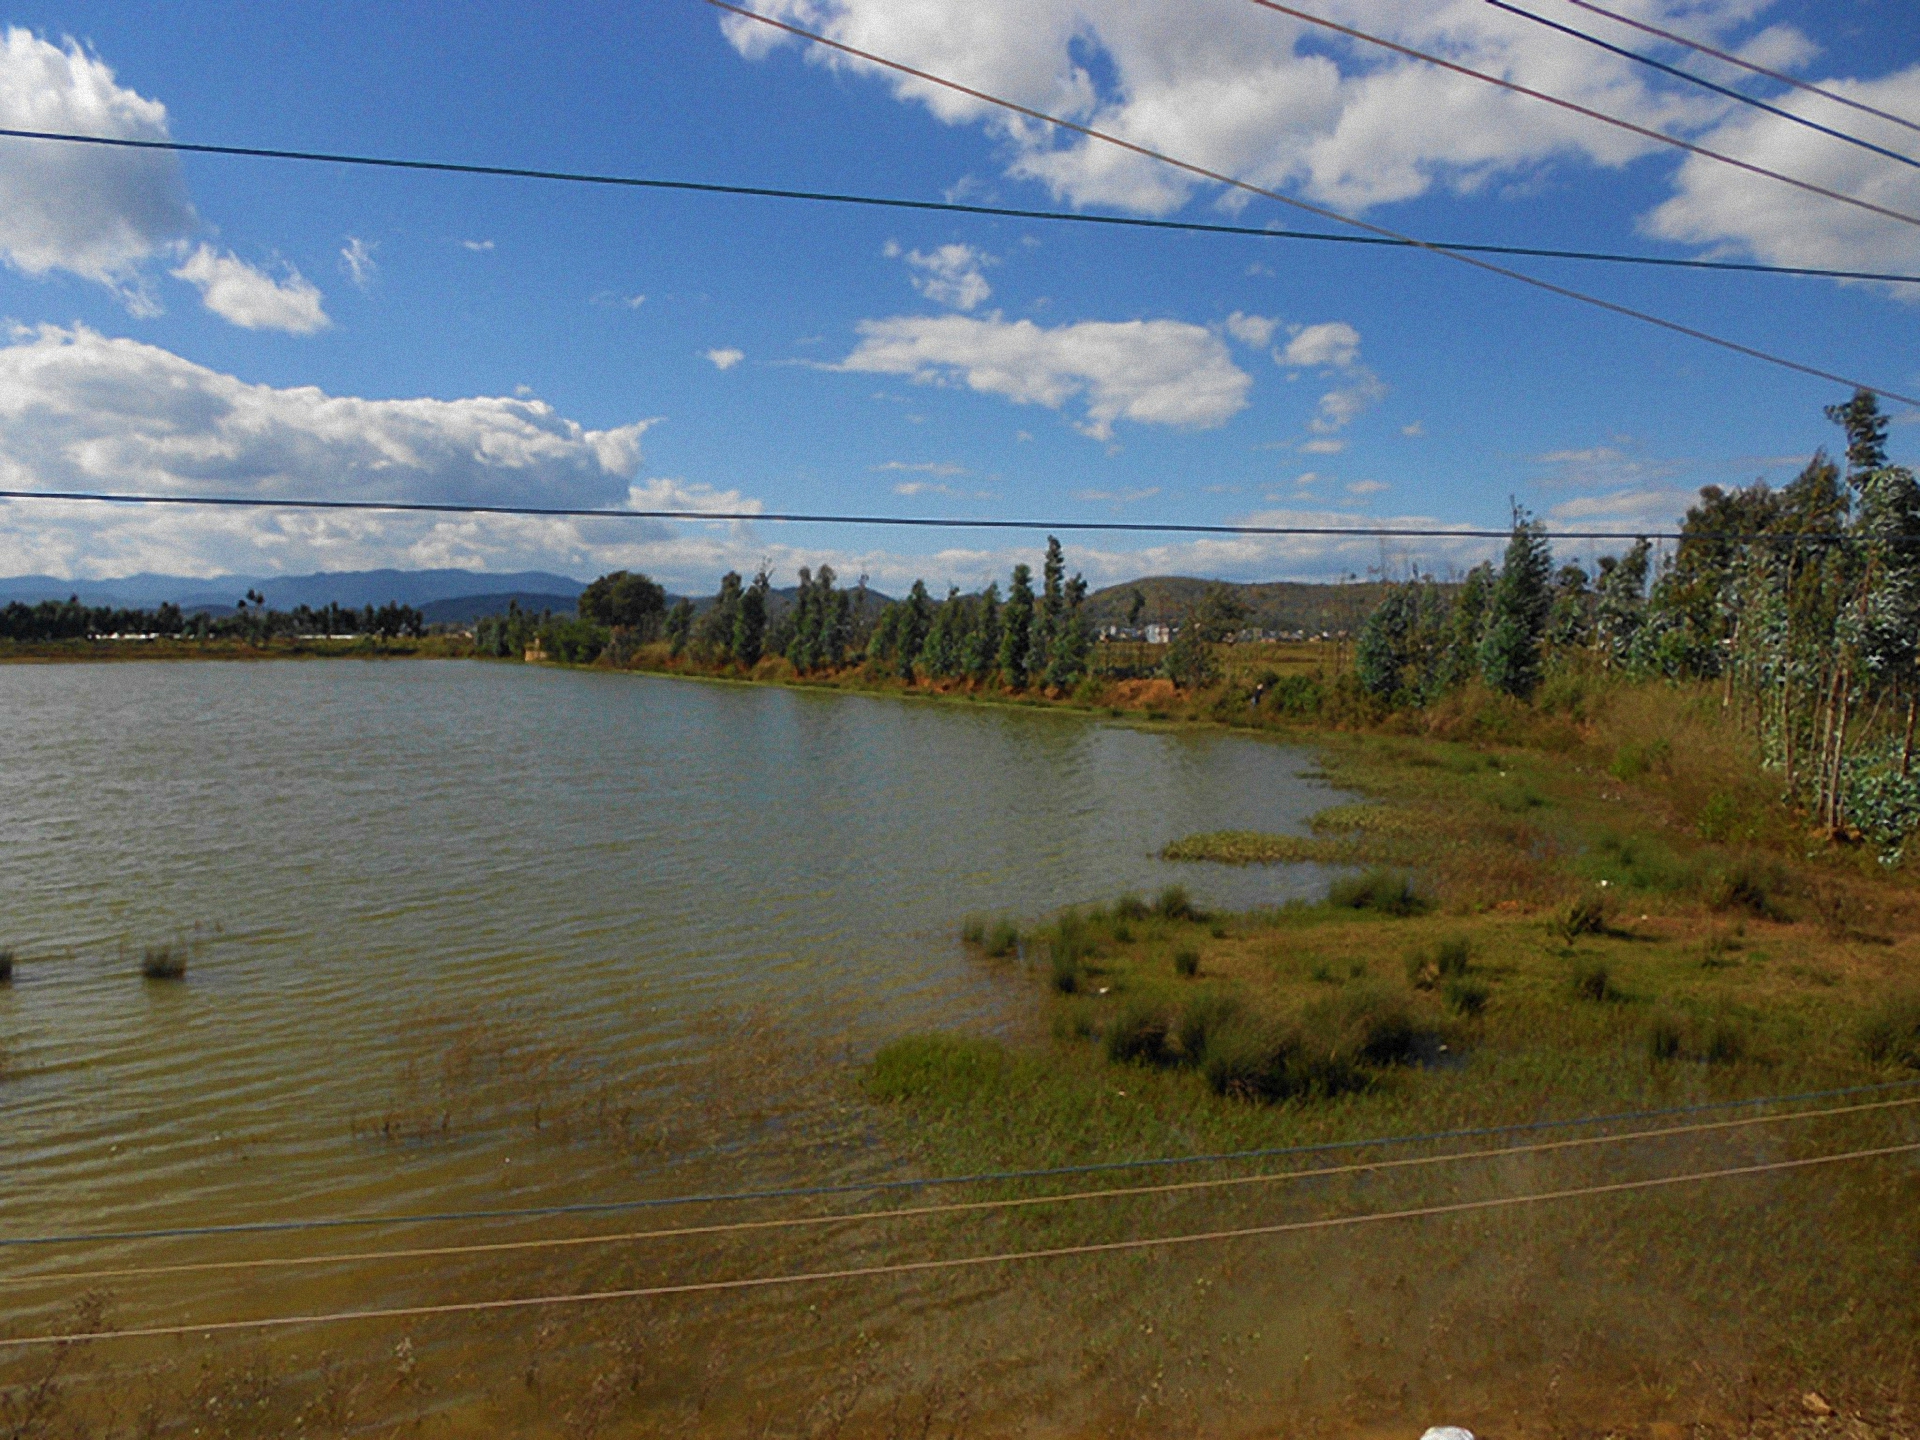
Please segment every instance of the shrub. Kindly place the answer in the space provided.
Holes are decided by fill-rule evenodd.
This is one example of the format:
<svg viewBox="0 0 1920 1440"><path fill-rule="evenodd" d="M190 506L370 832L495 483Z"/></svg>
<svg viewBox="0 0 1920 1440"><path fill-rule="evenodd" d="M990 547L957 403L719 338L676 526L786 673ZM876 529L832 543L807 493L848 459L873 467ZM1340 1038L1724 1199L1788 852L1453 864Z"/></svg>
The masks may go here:
<svg viewBox="0 0 1920 1440"><path fill-rule="evenodd" d="M1373 911L1391 916L1404 917L1422 913L1428 908L1428 902L1418 892L1410 875L1376 867L1360 875L1337 878L1329 888L1327 902L1331 907Z"/></svg>
<svg viewBox="0 0 1920 1440"><path fill-rule="evenodd" d="M1189 978L1197 976L1200 964L1200 956L1198 950L1192 947L1182 947L1176 951L1173 957L1173 965L1177 974Z"/></svg>
<svg viewBox="0 0 1920 1440"><path fill-rule="evenodd" d="M1489 988L1482 982L1464 978L1455 978L1448 981L1442 993L1444 1003L1454 1013L1469 1017L1481 1014L1485 1009L1490 997Z"/></svg>
<svg viewBox="0 0 1920 1440"><path fill-rule="evenodd" d="M1606 1002L1619 998L1619 992L1614 988L1608 967L1603 962L1588 960L1576 964L1571 975L1572 988L1578 998L1596 1002Z"/></svg>
<svg viewBox="0 0 1920 1440"><path fill-rule="evenodd" d="M146 946L142 956L141 973L146 980L180 980L186 976L188 957L186 948L181 945Z"/></svg>
<svg viewBox="0 0 1920 1440"><path fill-rule="evenodd" d="M1406 998L1380 987L1360 987L1347 992L1330 1018L1335 1022L1333 1030L1341 1043L1336 1048L1349 1051L1365 1063L1381 1067L1414 1063L1432 1032L1419 1022Z"/></svg>
<svg viewBox="0 0 1920 1440"><path fill-rule="evenodd" d="M1114 904L1113 912L1116 917L1123 920L1144 920L1151 912L1145 901L1136 894L1130 892L1122 895Z"/></svg>
<svg viewBox="0 0 1920 1440"><path fill-rule="evenodd" d="M1891 997L1884 1000L1861 1021L1858 1037L1859 1049L1870 1064L1920 1069L1920 993Z"/></svg>
<svg viewBox="0 0 1920 1440"><path fill-rule="evenodd" d="M1106 1029L1104 1040L1106 1057L1116 1063L1140 1063L1164 1065L1176 1058L1169 1043L1173 1027L1166 1012L1149 1000L1137 998L1129 1001L1119 1015L1115 1016Z"/></svg>
<svg viewBox="0 0 1920 1440"><path fill-rule="evenodd" d="M1203 913L1196 907L1184 886L1174 884L1162 890L1156 901L1155 910L1164 919L1172 921L1196 921L1204 918Z"/></svg>

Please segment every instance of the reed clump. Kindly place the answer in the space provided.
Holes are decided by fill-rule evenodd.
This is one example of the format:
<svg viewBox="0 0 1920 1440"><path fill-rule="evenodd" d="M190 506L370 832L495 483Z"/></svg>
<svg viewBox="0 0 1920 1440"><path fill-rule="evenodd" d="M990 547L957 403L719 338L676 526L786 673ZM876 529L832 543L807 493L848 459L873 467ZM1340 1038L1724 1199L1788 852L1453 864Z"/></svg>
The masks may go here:
<svg viewBox="0 0 1920 1440"><path fill-rule="evenodd" d="M1014 922L1006 917L969 916L961 926L961 938L964 944L980 950L990 958L1004 958L1015 953L1019 946L1019 931Z"/></svg>

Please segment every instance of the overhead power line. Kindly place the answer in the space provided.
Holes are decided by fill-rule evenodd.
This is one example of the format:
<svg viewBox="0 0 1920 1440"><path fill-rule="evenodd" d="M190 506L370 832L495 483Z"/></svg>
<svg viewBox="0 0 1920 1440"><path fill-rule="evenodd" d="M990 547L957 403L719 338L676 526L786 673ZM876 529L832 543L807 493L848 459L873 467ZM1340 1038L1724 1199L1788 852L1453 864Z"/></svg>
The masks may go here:
<svg viewBox="0 0 1920 1440"><path fill-rule="evenodd" d="M0 1247L36 1247L412 1225L475 1222L630 1212L662 1208L919 1191L928 1189L1055 1179L1106 1173L1252 1161L1468 1139L1483 1139L1717 1112L1758 1106L1800 1104L1915 1088L1920 1080L1905 1080L1783 1095L1761 1096L1672 1107L1413 1134L1234 1151L883 1181L873 1181L541 1206L418 1213L355 1215L128 1230L0 1237Z"/></svg>
<svg viewBox="0 0 1920 1440"><path fill-rule="evenodd" d="M225 1273L513 1253L777 1231L991 1213L1109 1200L1216 1192L1265 1185L1504 1159L1874 1112L1920 1104L1920 1096L1811 1111L1752 1116L1630 1132L1386 1160L1375 1159L1307 1169L916 1206L687 1225L661 1229L339 1253L311 1252L305 1254L0 1276L0 1287L81 1285L190 1274Z"/></svg>
<svg viewBox="0 0 1920 1440"><path fill-rule="evenodd" d="M725 0L702 0L714 8L844 54L1058 128L1176 168L1201 178L1369 233L1397 240L1463 264L1525 285L1814 378L1872 392L1920 409L1920 399L1873 386L1672 320L1467 254L1187 161L1112 134L888 58Z"/></svg>
<svg viewBox="0 0 1920 1440"><path fill-rule="evenodd" d="M1642 53L1612 43L1590 33L1502 0L1485 0L1493 7L1676 78L1790 122L1911 167L1920 169L1920 159L1836 129Z"/></svg>
<svg viewBox="0 0 1920 1440"><path fill-rule="evenodd" d="M0 1337L0 1350L294 1328L363 1321L474 1314L631 1300L743 1291L994 1266L1051 1259L1118 1254L1359 1227L1366 1225L1499 1210L1522 1206L1647 1191L1718 1180L1776 1174L1918 1152L1920 1141L1901 1144L1650 1178L1367 1213L1326 1216L1316 1219L985 1254L845 1267L837 1269L495 1299L139 1327L77 1333Z"/></svg>
<svg viewBox="0 0 1920 1440"><path fill-rule="evenodd" d="M1920 133L1920 123L1875 107L1783 72L1763 66L1733 53L1711 46L1641 20L1630 17L1587 0L1567 0L1579 8L1754 73Z"/></svg>
<svg viewBox="0 0 1920 1440"><path fill-rule="evenodd" d="M1065 211L766 186L756 186L612 174L263 147L152 140L0 127L0 137L110 148L329 164L421 172L535 180L596 186L809 202L850 206L1202 234L1396 248L1421 248L1416 242L1399 238L1128 216L1102 212ZM1920 284L1920 275L1888 272L1474 242L1445 241L1440 247L1470 253L1521 256L1651 267L1779 275L1896 284Z"/></svg>
<svg viewBox="0 0 1920 1440"><path fill-rule="evenodd" d="M1275 525L900 516L852 513L556 507L474 503L317 499L0 489L0 501L46 502L296 511L485 515L540 518L731 523L754 522L937 529L1011 530L1036 532L1178 534L1281 537L1506 540L1513 528ZM1684 532L1653 530L1622 531L1547 529L1540 532L1545 539L1632 543L1639 540L1679 541L1690 538ZM1837 543L1857 538L1845 532L1718 534L1706 538L1719 542L1790 543Z"/></svg>
<svg viewBox="0 0 1920 1440"><path fill-rule="evenodd" d="M1523 95L1637 135L1826 198L1920 228L1920 217L1804 180L1661 131L1424 51L1272 0L1250 0L1255 5L1497 87L1516 94Z"/></svg>

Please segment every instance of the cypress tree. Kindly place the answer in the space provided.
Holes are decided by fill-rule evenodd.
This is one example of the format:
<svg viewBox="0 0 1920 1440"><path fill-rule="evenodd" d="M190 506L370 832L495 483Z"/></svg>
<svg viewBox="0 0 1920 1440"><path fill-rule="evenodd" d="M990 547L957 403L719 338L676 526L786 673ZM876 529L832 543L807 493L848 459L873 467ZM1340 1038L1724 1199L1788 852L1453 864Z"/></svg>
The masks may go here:
<svg viewBox="0 0 1920 1440"><path fill-rule="evenodd" d="M743 592L741 575L730 570L722 579L716 599L696 628L697 641L708 658L719 661L731 659Z"/></svg>
<svg viewBox="0 0 1920 1440"><path fill-rule="evenodd" d="M1064 608L1052 646L1046 677L1048 686L1063 690L1071 688L1085 672L1092 639L1082 609L1088 587L1083 577L1077 574L1064 587Z"/></svg>
<svg viewBox="0 0 1920 1440"><path fill-rule="evenodd" d="M984 684L991 679L998 665L1001 633L999 588L996 581L989 584L971 608L969 624L963 647L963 664L965 672L975 683Z"/></svg>
<svg viewBox="0 0 1920 1440"><path fill-rule="evenodd" d="M1001 613L1001 637L999 649L999 667L1008 689L1017 691L1025 689L1028 681L1034 613L1034 602L1030 567L1023 563L1016 565L1012 573L1007 601Z"/></svg>
<svg viewBox="0 0 1920 1440"><path fill-rule="evenodd" d="M694 609L691 600L682 597L674 606L668 614L665 627L671 656L677 657L683 653L689 640L694 620Z"/></svg>
<svg viewBox="0 0 1920 1440"><path fill-rule="evenodd" d="M770 575L763 566L740 597L733 637L733 658L747 669L752 669L762 656L766 630L767 598L770 587Z"/></svg>
<svg viewBox="0 0 1920 1440"><path fill-rule="evenodd" d="M1480 646L1480 670L1485 681L1492 689L1522 698L1530 697L1539 682L1542 663L1542 646L1550 613L1552 556L1542 526L1516 507L1512 534L1501 571L1490 600L1486 632Z"/></svg>
<svg viewBox="0 0 1920 1440"><path fill-rule="evenodd" d="M1030 638L1030 669L1045 671L1047 667L1052 648L1061 626L1065 607L1064 587L1065 569L1063 549L1057 537L1049 536L1043 562L1041 591Z"/></svg>

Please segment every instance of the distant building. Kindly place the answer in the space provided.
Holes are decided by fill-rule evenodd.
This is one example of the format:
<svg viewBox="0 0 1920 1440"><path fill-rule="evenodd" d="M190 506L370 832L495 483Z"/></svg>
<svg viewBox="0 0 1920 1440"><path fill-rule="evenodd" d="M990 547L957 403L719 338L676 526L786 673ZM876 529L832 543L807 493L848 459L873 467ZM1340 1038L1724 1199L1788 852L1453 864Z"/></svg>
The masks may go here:
<svg viewBox="0 0 1920 1440"><path fill-rule="evenodd" d="M1162 645L1171 643L1175 632L1174 627L1166 624L1151 624L1145 627L1145 639L1148 644Z"/></svg>

